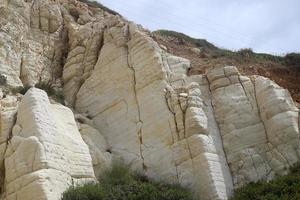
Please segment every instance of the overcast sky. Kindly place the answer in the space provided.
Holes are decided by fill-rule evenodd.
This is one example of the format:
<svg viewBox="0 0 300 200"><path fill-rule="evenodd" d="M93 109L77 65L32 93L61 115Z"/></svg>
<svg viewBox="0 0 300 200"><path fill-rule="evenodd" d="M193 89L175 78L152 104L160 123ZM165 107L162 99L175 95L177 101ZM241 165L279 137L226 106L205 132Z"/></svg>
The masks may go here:
<svg viewBox="0 0 300 200"><path fill-rule="evenodd" d="M136 22L151 30L166 29L182 32L196 38L204 38L220 47L236 50L242 48L249 47L258 52L265 52L269 53L282 54L295 51L300 53L300 0L161 0L157 1L153 0L97 0L106 6L118 12L129 20Z"/></svg>

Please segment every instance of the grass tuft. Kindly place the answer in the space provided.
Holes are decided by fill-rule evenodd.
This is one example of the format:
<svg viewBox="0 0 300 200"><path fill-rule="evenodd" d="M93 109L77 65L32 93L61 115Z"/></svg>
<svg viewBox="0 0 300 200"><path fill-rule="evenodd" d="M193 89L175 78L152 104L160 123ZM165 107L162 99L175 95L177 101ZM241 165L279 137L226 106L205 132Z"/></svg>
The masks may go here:
<svg viewBox="0 0 300 200"><path fill-rule="evenodd" d="M291 168L289 174L284 176L279 176L269 182L265 181L261 181L254 183L250 183L247 185L236 190L234 197L230 200L300 200L300 166L296 164L296 166Z"/></svg>
<svg viewBox="0 0 300 200"><path fill-rule="evenodd" d="M128 166L119 163L115 163L112 168L106 171L101 175L100 179L100 183L90 183L82 186L74 187L69 188L63 195L62 200L192 200L193 196L190 191L177 185L170 185L161 183L153 182L142 176L137 175L130 170Z"/></svg>
<svg viewBox="0 0 300 200"><path fill-rule="evenodd" d="M62 103L60 104L65 105L65 102L63 92L60 90L56 90L53 85L49 82L39 81L41 82L39 82L34 86L37 88L41 89L45 91L49 97L51 97L56 101L59 103Z"/></svg>

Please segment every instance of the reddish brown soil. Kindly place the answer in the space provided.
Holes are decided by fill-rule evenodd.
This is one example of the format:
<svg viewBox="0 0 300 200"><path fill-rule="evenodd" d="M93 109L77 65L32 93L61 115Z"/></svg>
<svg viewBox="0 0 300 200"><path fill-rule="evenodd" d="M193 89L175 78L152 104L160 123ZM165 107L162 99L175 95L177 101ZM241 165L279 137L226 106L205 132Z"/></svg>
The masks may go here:
<svg viewBox="0 0 300 200"><path fill-rule="evenodd" d="M300 69L295 67L286 66L282 64L270 61L257 61L249 59L250 60L239 60L231 58L225 57L214 58L207 53L196 53L190 50L191 48L195 48L196 46L190 43L183 41L170 37L162 37L154 34L153 39L157 41L160 45L164 45L169 53L185 58L189 59L191 62L191 67L190 74L201 74L205 73L206 69L213 67L219 66L230 65L236 66L239 70L241 74L248 75L259 75L267 77L276 82L280 86L289 90L294 100L298 103L300 103Z"/></svg>

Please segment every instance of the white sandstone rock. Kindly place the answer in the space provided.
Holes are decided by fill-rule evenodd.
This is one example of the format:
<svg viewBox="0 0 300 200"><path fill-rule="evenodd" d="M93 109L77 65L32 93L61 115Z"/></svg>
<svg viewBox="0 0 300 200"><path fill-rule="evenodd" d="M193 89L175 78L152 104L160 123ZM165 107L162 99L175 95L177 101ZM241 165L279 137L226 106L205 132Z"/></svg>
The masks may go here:
<svg viewBox="0 0 300 200"><path fill-rule="evenodd" d="M248 182L253 182L264 179L268 180L274 177L275 174L284 174L289 167L299 160L299 130L297 122L298 116L297 109L288 93L268 79L260 77L255 77L254 83L248 78L239 75L236 68L232 67L211 69L207 74L212 95L213 105L216 118L219 125L227 160L231 170L235 186L239 186ZM287 120L281 120L280 116Z"/></svg>
<svg viewBox="0 0 300 200"><path fill-rule="evenodd" d="M251 181L266 180L272 179L275 174L285 174L290 166L299 161L299 111L288 92L268 79L257 76L251 77L241 76L234 66L218 67L208 70L205 75L187 76L190 61L165 52L166 48L155 43L144 30L119 16L115 16L96 8L91 9L87 5L76 0L26 0L1 0L0 5L0 73L6 76L10 86L33 85L40 81L50 82L59 87L63 84L66 101L74 110L78 123L78 129L71 110L61 105L51 104L43 90L31 89L24 97L18 109L18 101L22 99L20 95L16 97L12 96L0 97L0 184L3 200L30 200L34 199L59 200L62 192L72 184L93 180L107 167L111 165L112 158L121 158L135 170L142 173L154 180L180 184L193 189L201 200L226 200L232 195L233 189ZM194 53L199 54L199 49L191 49Z"/></svg>
<svg viewBox="0 0 300 200"><path fill-rule="evenodd" d="M101 134L98 130L86 124L79 124L79 130L81 134L83 139L88 146L92 158L93 166L96 177L99 177L103 171L111 166L112 162L112 157L110 148L106 140Z"/></svg>
<svg viewBox="0 0 300 200"><path fill-rule="evenodd" d="M158 180L181 184L194 189L204 199L227 199L232 193L232 182L222 147L221 139L217 131L211 130L217 128L213 121L208 122L208 117L214 121L212 110L207 107L203 108L203 101L200 96L201 92L199 84L194 82L189 88L185 83L186 75L189 64L187 60L170 55L162 51L157 44L131 24L125 25L121 23L117 26L112 27L104 31L104 41L99 58L94 70L81 87L77 95L75 108L80 112L85 113L92 118L97 129L101 131L107 140L114 156L120 156L136 170L144 173L151 178Z"/></svg>
<svg viewBox="0 0 300 200"><path fill-rule="evenodd" d="M12 135L12 130L16 120L17 106L17 99L14 97L10 96L6 96L5 98L0 100L0 182L1 186L0 187L2 191L4 188L5 169L4 162L5 153L7 148L8 142L10 139Z"/></svg>
<svg viewBox="0 0 300 200"><path fill-rule="evenodd" d="M25 95L18 109L17 120L12 137L5 153L5 199L9 200L22 198L22 200L42 199L53 200L58 200L64 190L73 184L81 183L94 180L95 178L91 158L88 147L83 141L76 125L73 114L69 109L61 105L51 105L45 92L38 89L32 88Z"/></svg>

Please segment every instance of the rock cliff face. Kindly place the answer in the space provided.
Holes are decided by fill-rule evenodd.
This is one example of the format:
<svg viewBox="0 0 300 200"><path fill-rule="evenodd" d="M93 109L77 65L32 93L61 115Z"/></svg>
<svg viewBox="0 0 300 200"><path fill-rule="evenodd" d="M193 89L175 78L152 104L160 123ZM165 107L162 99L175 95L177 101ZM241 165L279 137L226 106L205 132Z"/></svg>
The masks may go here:
<svg viewBox="0 0 300 200"><path fill-rule="evenodd" d="M59 200L62 192L71 185L94 181L104 168L109 167L113 159L121 159L135 170L155 180L181 184L194 190L201 200L228 199L232 194L234 188L249 182L273 178L275 174L283 174L300 159L299 128L299 112L287 90L280 87L270 80L259 76L247 77L240 75L235 67L229 66L210 69L203 75L186 76L190 65L188 60L168 54L140 27L118 16L110 14L99 8L93 8L75 0L6 0L0 2L0 74L6 77L10 86L33 85L40 81L49 81L57 87L63 87L67 104L72 110L64 106L50 102L45 92L34 88L30 89L25 96L8 94L0 95L0 175L1 199L6 200Z"/></svg>

